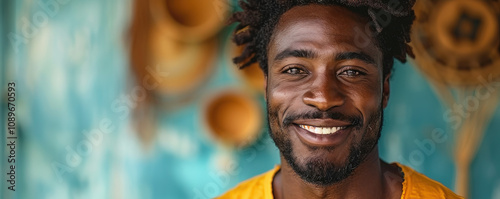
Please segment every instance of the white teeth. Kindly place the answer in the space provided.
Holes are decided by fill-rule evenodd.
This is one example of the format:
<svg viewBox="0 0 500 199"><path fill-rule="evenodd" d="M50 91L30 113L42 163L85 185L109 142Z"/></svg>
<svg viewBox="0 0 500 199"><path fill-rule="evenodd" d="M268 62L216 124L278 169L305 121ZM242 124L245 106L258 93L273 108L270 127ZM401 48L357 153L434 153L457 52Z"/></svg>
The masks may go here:
<svg viewBox="0 0 500 199"><path fill-rule="evenodd" d="M339 130L347 128L345 127L317 127L306 125L300 125L298 126L306 130L307 130L312 133L319 134L332 134L337 132Z"/></svg>

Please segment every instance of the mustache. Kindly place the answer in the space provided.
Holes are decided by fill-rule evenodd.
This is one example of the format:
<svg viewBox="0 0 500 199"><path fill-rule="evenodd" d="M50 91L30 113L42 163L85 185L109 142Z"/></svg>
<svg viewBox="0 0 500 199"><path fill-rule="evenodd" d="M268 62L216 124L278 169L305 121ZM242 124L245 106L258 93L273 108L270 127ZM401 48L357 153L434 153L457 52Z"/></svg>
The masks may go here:
<svg viewBox="0 0 500 199"><path fill-rule="evenodd" d="M338 120L351 123L353 127L354 126L362 126L363 122L362 117L353 115L347 115L343 113L336 111L310 111L308 112L296 114L292 113L293 114L288 115L283 119L283 123L284 127L288 127L288 126L292 125L293 121L300 119L331 119Z"/></svg>

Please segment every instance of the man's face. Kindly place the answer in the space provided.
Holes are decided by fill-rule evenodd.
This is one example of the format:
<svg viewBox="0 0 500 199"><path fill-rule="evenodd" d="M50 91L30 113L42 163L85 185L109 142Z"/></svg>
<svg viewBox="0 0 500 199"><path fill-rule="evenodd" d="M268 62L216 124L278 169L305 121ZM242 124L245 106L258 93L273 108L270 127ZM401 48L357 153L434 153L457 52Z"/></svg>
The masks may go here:
<svg viewBox="0 0 500 199"><path fill-rule="evenodd" d="M359 38L360 31L354 31L356 27L362 30L369 21L342 7L332 6L309 5L292 8L282 15L270 40L268 51L268 69L266 93L271 134L284 159L303 180L320 185L327 185L346 179L352 172L376 146L381 130L383 109L387 103L389 92L389 78L383 78L382 69L382 53L376 46L375 39L367 46L356 46L355 39Z"/></svg>

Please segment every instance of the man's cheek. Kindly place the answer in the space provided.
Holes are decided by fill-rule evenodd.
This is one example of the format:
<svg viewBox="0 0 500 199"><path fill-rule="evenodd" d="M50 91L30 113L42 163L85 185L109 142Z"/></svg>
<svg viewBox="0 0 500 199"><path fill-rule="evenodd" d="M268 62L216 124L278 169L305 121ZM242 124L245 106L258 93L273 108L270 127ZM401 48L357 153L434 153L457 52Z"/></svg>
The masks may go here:
<svg viewBox="0 0 500 199"><path fill-rule="evenodd" d="M381 93L369 91L365 92L359 92L356 94L350 95L353 96L353 101L355 102L356 106L365 109L375 109L379 107L382 102L382 93Z"/></svg>
<svg viewBox="0 0 500 199"><path fill-rule="evenodd" d="M278 122L282 120L282 113L281 104L279 103L274 103L277 102L272 100L268 102L269 110L269 115L270 119L272 118L273 120L271 124L272 125L277 125L281 124Z"/></svg>
<svg viewBox="0 0 500 199"><path fill-rule="evenodd" d="M267 94L267 97L268 103L274 107L278 107L285 103L286 101L287 95L291 94L290 93L290 91L286 91L282 89L274 88L271 88Z"/></svg>
<svg viewBox="0 0 500 199"><path fill-rule="evenodd" d="M274 86L270 88L269 87L269 91L268 95L273 95L269 98L271 98L275 100L281 101L282 100L288 96L292 95L293 90L284 86L281 84Z"/></svg>

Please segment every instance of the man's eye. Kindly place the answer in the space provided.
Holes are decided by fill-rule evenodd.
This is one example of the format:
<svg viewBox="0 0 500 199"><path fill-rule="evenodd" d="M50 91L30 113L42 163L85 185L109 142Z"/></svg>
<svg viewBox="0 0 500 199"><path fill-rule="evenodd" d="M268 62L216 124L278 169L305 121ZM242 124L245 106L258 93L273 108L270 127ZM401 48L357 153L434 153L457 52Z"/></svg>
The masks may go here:
<svg viewBox="0 0 500 199"><path fill-rule="evenodd" d="M341 73L341 75L345 75L349 77L355 77L363 74L359 71L350 69L348 70L346 70Z"/></svg>
<svg viewBox="0 0 500 199"><path fill-rule="evenodd" d="M307 73L303 70L299 68L290 68L284 71L285 73L295 75L299 74L303 74Z"/></svg>

